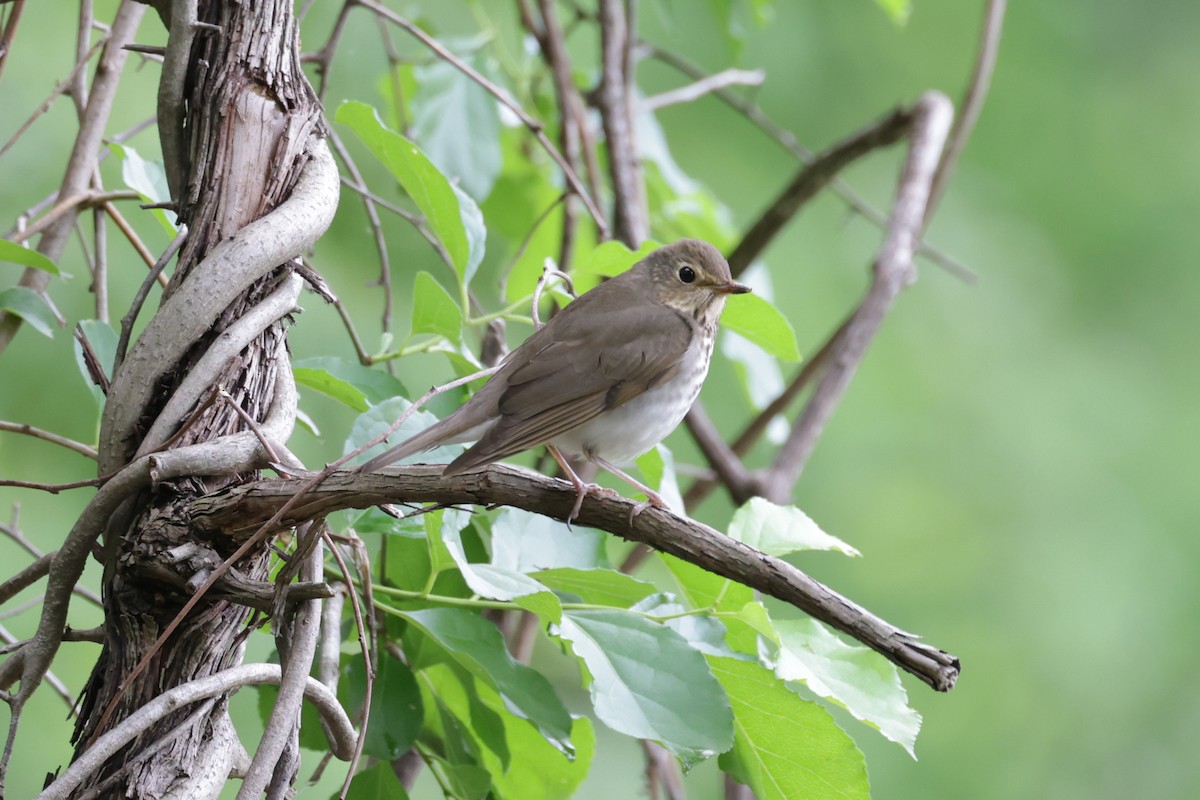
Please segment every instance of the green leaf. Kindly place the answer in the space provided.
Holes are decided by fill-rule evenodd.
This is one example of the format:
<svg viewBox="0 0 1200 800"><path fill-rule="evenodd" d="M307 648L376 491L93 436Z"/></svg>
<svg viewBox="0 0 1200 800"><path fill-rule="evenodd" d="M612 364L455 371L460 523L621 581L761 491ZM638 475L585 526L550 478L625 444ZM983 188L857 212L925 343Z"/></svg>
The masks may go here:
<svg viewBox="0 0 1200 800"><path fill-rule="evenodd" d="M482 212L476 201L460 188L451 185L459 204L460 213L468 243L468 257L460 271L462 283L470 283L485 255L487 232Z"/></svg>
<svg viewBox="0 0 1200 800"><path fill-rule="evenodd" d="M395 397L408 394L405 388L398 379L381 370L367 367L359 363L335 356L319 356L296 361L293 368L297 382L331 397L360 412Z"/></svg>
<svg viewBox="0 0 1200 800"><path fill-rule="evenodd" d="M399 521L390 518L377 510L374 515L363 518L360 522L367 521L367 530L382 526L387 535L382 541L383 557L383 577L388 584L407 591L421 591L427 586L432 572L432 562L424 528L424 515ZM356 522L354 528L361 534L360 523Z"/></svg>
<svg viewBox="0 0 1200 800"><path fill-rule="evenodd" d="M503 638L495 626L477 614L461 609L443 607L404 612L403 616L441 646L459 663L474 675L496 689L504 699L509 712L530 721L549 742L562 752L571 752L570 734L571 724L569 715L546 678L539 673L513 660L505 648Z"/></svg>
<svg viewBox="0 0 1200 800"><path fill-rule="evenodd" d="M575 595L583 602L591 604L628 608L656 592L654 585L610 569L580 569L565 567L540 571L533 574L540 582L554 590Z"/></svg>
<svg viewBox="0 0 1200 800"><path fill-rule="evenodd" d="M630 249L620 241L610 240L595 247L577 267L576 272L592 274L608 277L613 277L626 271L663 244L648 239L635 251Z"/></svg>
<svg viewBox="0 0 1200 800"><path fill-rule="evenodd" d="M55 263L37 251L0 238L0 262L9 262L44 271L52 275L59 275L60 271Z"/></svg>
<svg viewBox="0 0 1200 800"><path fill-rule="evenodd" d="M423 145L426 155L452 181L459 181L462 187L474 197L482 199L488 196L501 169L500 118L495 99L475 81L446 61L437 60L426 66L417 67L413 72L418 88L412 100L412 138ZM476 54L463 58L471 67L493 78L475 42L468 47L457 49L476 50Z"/></svg>
<svg viewBox="0 0 1200 800"><path fill-rule="evenodd" d="M901 26L905 25L912 11L912 4L911 0L876 0L876 4L888 14L896 25Z"/></svg>
<svg viewBox="0 0 1200 800"><path fill-rule="evenodd" d="M19 317L40 333L51 338L57 321L47 302L38 292L23 286L15 286L0 292L0 310L7 311Z"/></svg>
<svg viewBox="0 0 1200 800"><path fill-rule="evenodd" d="M502 698L486 683L477 679L454 661L429 665L418 673L425 691L430 692L440 719L423 734L427 741L441 733L453 733L453 739L437 745L450 763L484 768L489 774L489 783L511 765L512 753L507 741L506 720L526 729L548 749L552 749L525 720L513 717L504 706ZM557 757L564 757L562 753L555 751Z"/></svg>
<svg viewBox="0 0 1200 800"><path fill-rule="evenodd" d="M626 271L649 254L662 245L655 240L646 240L635 252L619 241L611 240L598 245L581 258L580 262L572 272L574 287L579 295L600 284L602 278L613 277Z"/></svg>
<svg viewBox="0 0 1200 800"><path fill-rule="evenodd" d="M394 657L382 653L379 660L378 671L372 690L370 712L364 745L364 754L388 761L396 759L410 748L420 734L424 712L421 695L415 678L408 666ZM346 706L352 711L361 707L365 696L366 675L361 656L349 659L343 669L343 684L346 689ZM328 747L323 741L320 750Z"/></svg>
<svg viewBox="0 0 1200 800"><path fill-rule="evenodd" d="M757 662L711 656L708 660L714 674L726 691L733 709L735 733L733 750L720 757L721 768L752 789L757 800L825 800L869 800L869 786L864 758L851 739L836 724L828 711L788 690L782 681Z"/></svg>
<svg viewBox="0 0 1200 800"><path fill-rule="evenodd" d="M568 526L557 520L520 509L506 508L498 512L492 524L491 564L522 573L559 567L574 567L585 570L607 565L604 534L594 529Z"/></svg>
<svg viewBox="0 0 1200 800"><path fill-rule="evenodd" d="M737 333L762 348L768 353L784 361L800 361L800 355L795 333L790 322L774 305L758 295L744 294L730 298L723 312L720 323L723 329Z"/></svg>
<svg viewBox="0 0 1200 800"><path fill-rule="evenodd" d="M782 393L785 387L783 376L778 361L740 335L731 331L724 331L720 337L720 352L732 363L739 378L739 383L750 406L757 411L763 410ZM782 444L786 437L789 427L786 417L781 413L772 419L766 431L767 440L776 445Z"/></svg>
<svg viewBox="0 0 1200 800"><path fill-rule="evenodd" d="M685 507L678 484L673 453L669 448L660 443L646 453L636 459L636 463L648 486L654 489L666 502L669 507L679 513L684 513Z"/></svg>
<svg viewBox="0 0 1200 800"><path fill-rule="evenodd" d="M397 180L425 216L432 230L444 247L464 283L468 282L482 257L481 238L476 230L474 249L468 234L466 216L472 217L472 227L479 210L472 202L465 215L460 199L461 195L414 143L383 125L375 110L364 103L351 101L343 104L337 111L335 121L348 125Z"/></svg>
<svg viewBox="0 0 1200 800"><path fill-rule="evenodd" d="M522 606L556 623L561 617L561 603L547 588L536 580L520 572L488 564L475 564L468 561L461 538L461 531L443 531L442 537L444 544L471 590L481 597L504 601L522 600Z"/></svg>
<svg viewBox="0 0 1200 800"><path fill-rule="evenodd" d="M684 596L693 608L701 609L712 608L718 611L736 611L754 599L754 591L744 585L715 574L673 556L663 555L662 559L672 573Z"/></svg>
<svg viewBox="0 0 1200 800"><path fill-rule="evenodd" d="M163 162L144 159L132 146L112 143L109 148L122 162L122 180L128 188L138 193L146 203L164 203L171 199ZM164 209L158 208L150 210L168 234L173 237L177 231L177 218L174 212L168 212Z"/></svg>
<svg viewBox="0 0 1200 800"><path fill-rule="evenodd" d="M379 762L355 775L346 796L346 800L379 800L384 797L390 800L408 800L409 796L404 789L391 764L384 762ZM331 796L331 800L336 800L340 795L336 792Z"/></svg>
<svg viewBox="0 0 1200 800"><path fill-rule="evenodd" d="M723 618L727 631L725 642L735 651L751 656L758 657L763 651L763 639L774 648L778 647L778 634L765 606L759 600L747 603L732 616Z"/></svg>
<svg viewBox="0 0 1200 800"><path fill-rule="evenodd" d="M801 510L793 506L780 506L760 497L754 497L735 512L729 527L728 536L771 555L780 556L806 550L836 550L848 556L862 555L854 547L824 532Z"/></svg>
<svg viewBox="0 0 1200 800"><path fill-rule="evenodd" d="M696 650L706 655L737 656L725 643L726 628L722 621L703 614L689 614L687 608L678 602L674 595L667 593L656 593L629 609L653 617L664 618L661 623L676 632Z"/></svg>
<svg viewBox="0 0 1200 800"><path fill-rule="evenodd" d="M439 782L451 786L447 797L483 800L492 788L492 777L484 762L486 749L480 737L490 734L492 726L486 723L476 726L472 718L470 701L463 683L464 679L474 687L476 683L468 676L460 676L457 670L446 664L436 664L418 673L426 713L422 735L423 755L432 769L440 774Z"/></svg>
<svg viewBox="0 0 1200 800"><path fill-rule="evenodd" d="M456 344L461 341L463 322L463 314L457 303L443 287L427 272L421 271L416 274L413 293L412 334L428 333L437 334Z"/></svg>
<svg viewBox="0 0 1200 800"><path fill-rule="evenodd" d="M594 759L596 744L595 730L587 717L572 718L571 740L575 748L573 758L556 750L528 724L506 713L501 699L487 685L478 686L479 701L495 710L503 723L511 758L505 767L495 764L490 753L484 753L483 759L492 775L493 784L501 800L557 800L574 796L576 791L587 775Z"/></svg>
<svg viewBox="0 0 1200 800"><path fill-rule="evenodd" d="M628 611L566 611L557 632L584 663L591 677L590 692L597 717L614 730L634 737L657 740L680 758L685 767L728 749L732 740L732 719L728 700L701 655L676 632Z"/></svg>
<svg viewBox="0 0 1200 800"><path fill-rule="evenodd" d="M877 653L863 646L847 644L811 617L775 621L775 628L779 635L780 650L775 673L786 681L802 681L813 693L829 699L848 710L854 717L879 730L882 735L901 746L915 759L914 745L921 726L921 715L910 707L896 667Z"/></svg>
<svg viewBox="0 0 1200 800"><path fill-rule="evenodd" d="M412 404L404 397L395 397L367 410L356 418L342 452L348 452L384 433ZM355 463L360 463L382 452L393 444L400 442L422 431L437 421L435 416L425 411L415 411L392 436L390 440L367 451L356 458ZM444 445L411 456L398 462L402 464L417 463L447 463L463 451L461 445Z"/></svg>
<svg viewBox="0 0 1200 800"><path fill-rule="evenodd" d="M432 571L438 573L457 567L458 560L449 545L452 541L456 544L464 561L466 556L462 554L461 532L470 522L470 514L466 511L456 508L444 508L424 513L423 518Z"/></svg>

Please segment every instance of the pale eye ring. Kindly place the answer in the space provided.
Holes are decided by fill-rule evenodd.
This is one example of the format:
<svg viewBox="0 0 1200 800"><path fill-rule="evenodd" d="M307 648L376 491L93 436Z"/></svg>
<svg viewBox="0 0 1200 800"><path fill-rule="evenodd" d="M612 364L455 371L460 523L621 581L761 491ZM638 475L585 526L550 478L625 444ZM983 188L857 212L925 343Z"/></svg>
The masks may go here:
<svg viewBox="0 0 1200 800"><path fill-rule="evenodd" d="M683 283L690 284L696 280L696 273L692 267L688 266L684 266L679 269L678 274L679 278Z"/></svg>

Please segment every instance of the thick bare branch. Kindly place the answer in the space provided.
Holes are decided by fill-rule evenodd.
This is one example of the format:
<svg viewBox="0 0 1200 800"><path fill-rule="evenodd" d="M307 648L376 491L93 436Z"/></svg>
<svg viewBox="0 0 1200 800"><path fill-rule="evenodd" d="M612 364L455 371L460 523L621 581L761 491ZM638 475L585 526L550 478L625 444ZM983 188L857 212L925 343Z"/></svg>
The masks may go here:
<svg viewBox="0 0 1200 800"><path fill-rule="evenodd" d="M791 604L862 642L940 691L952 689L958 674L958 659L889 624L783 561L736 541L703 524L652 507L629 519L636 502L624 498L589 495L584 501L576 523L609 531L628 539L641 542ZM276 523L282 528L344 508L396 503L436 502L454 504L507 505L565 520L574 505L575 490L569 483L508 466L491 465L487 469L443 479L440 466L391 467L386 473L337 472L307 491ZM261 480L198 498L191 505L192 522L202 529L231 533L253 531L295 497L297 485L294 481Z"/></svg>
<svg viewBox="0 0 1200 800"><path fill-rule="evenodd" d="M623 0L600 0L599 19L601 31L601 81L596 97L604 129L614 200L613 236L635 250L648 236L648 208L639 157L633 113L633 102L630 87L633 66L630 58L633 20L627 17Z"/></svg>
<svg viewBox="0 0 1200 800"><path fill-rule="evenodd" d="M311 246L331 222L337 203L339 186L336 167L326 145L322 142L314 151L290 197L269 214L255 221L209 251L203 268L196 268L181 288L169 297L130 351L114 380L101 426L100 449L102 473L118 467L127 460L134 428L162 376L176 366L182 356L212 324L213 319L244 291L247 286Z"/></svg>

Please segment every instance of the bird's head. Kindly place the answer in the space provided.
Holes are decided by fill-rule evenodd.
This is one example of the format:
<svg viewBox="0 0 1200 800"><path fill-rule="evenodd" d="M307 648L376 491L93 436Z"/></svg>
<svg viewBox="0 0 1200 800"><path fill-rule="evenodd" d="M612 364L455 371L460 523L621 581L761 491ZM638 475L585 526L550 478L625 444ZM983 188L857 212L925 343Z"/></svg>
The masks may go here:
<svg viewBox="0 0 1200 800"><path fill-rule="evenodd" d="M655 250L632 269L644 271L660 301L683 313L693 316L700 322L716 323L727 295L751 292L749 287L733 281L727 261L717 249L709 243L695 239L684 239Z"/></svg>

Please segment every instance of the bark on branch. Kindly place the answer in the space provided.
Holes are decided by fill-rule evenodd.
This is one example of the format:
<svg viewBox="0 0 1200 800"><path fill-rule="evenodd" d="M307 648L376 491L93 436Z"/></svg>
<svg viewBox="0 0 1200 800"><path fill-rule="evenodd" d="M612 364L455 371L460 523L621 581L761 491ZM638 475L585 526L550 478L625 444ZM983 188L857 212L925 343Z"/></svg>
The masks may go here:
<svg viewBox="0 0 1200 800"><path fill-rule="evenodd" d="M624 498L588 495L576 523L596 528L648 545L791 604L868 646L939 691L952 689L959 672L959 659L906 633L782 561L732 539L701 523L650 507L629 522L635 502ZM434 502L455 504L508 505L565 521L576 495L569 483L505 465L492 465L484 470L444 479L439 466L393 467L377 473L336 472L301 498L278 524L289 527L340 509L384 504ZM191 524L202 530L223 531L226 535L251 534L296 493L296 481L273 479L248 483L195 499L190 505Z"/></svg>

